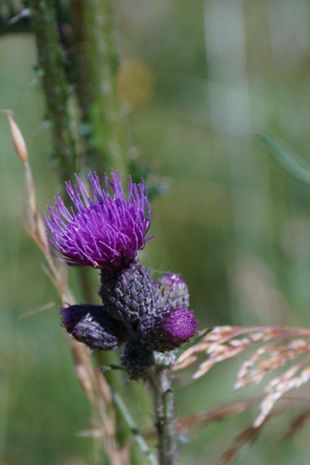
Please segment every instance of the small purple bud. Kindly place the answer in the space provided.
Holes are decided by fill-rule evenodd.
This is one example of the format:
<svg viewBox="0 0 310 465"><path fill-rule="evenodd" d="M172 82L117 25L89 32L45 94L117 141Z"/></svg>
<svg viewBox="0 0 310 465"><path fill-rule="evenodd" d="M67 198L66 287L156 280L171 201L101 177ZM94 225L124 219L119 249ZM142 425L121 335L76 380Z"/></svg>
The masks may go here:
<svg viewBox="0 0 310 465"><path fill-rule="evenodd" d="M138 330L140 334L142 343L146 345L151 350L162 352L169 351L174 349L191 338L197 332L197 320L192 311L186 308L179 308L175 309L162 309L158 311L156 316L148 315L145 319L141 321Z"/></svg>
<svg viewBox="0 0 310 465"><path fill-rule="evenodd" d="M187 285L183 279L179 274L174 274L170 273L163 276L157 281L156 304L157 308L164 308L162 307L174 308L189 307L189 293Z"/></svg>
<svg viewBox="0 0 310 465"><path fill-rule="evenodd" d="M161 324L161 328L168 338L169 338L177 344L180 344L185 342L189 339L196 333L197 327L197 320L192 312L185 308L180 308L172 311L164 318Z"/></svg>
<svg viewBox="0 0 310 465"><path fill-rule="evenodd" d="M120 322L111 317L106 308L102 306L82 305L73 305L68 307L61 309L62 323L68 333L72 335L75 339L93 349L108 350L114 349L127 339L127 332L125 326Z"/></svg>

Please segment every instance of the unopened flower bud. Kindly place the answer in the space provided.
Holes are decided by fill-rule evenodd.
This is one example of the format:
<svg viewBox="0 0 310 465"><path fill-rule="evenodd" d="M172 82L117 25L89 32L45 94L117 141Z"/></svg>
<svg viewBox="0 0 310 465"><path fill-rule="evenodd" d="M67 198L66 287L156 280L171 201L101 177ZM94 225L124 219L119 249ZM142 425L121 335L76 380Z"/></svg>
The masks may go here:
<svg viewBox="0 0 310 465"><path fill-rule="evenodd" d="M155 296L157 308L163 308L165 307L174 308L189 307L189 293L187 285L181 276L178 274L169 273L161 277L157 282L156 292Z"/></svg>
<svg viewBox="0 0 310 465"><path fill-rule="evenodd" d="M117 347L126 340L127 336L126 328L117 320L113 319L105 307L101 306L83 305L72 305L61 310L62 318L62 323L68 333L72 335L77 340L85 344L92 349L109 350L113 349Z"/></svg>
<svg viewBox="0 0 310 465"><path fill-rule="evenodd" d="M154 309L154 285L149 272L138 260L133 260L128 267L122 268L119 272L113 273L101 272L101 287L99 293L104 303L108 305L112 316L121 320L127 323L134 323L145 317L148 314L152 314Z"/></svg>
<svg viewBox="0 0 310 465"><path fill-rule="evenodd" d="M158 311L156 316L149 315L139 324L139 331L142 343L151 350L162 352L169 351L174 349L190 339L197 332L197 320L194 314L188 308L178 308L176 309L163 309Z"/></svg>

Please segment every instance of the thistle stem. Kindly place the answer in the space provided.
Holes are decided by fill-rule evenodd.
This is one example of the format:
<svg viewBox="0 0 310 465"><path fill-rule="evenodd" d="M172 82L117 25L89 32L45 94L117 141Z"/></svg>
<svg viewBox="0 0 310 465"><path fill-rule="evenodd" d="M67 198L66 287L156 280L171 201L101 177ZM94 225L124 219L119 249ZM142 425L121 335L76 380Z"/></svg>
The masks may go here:
<svg viewBox="0 0 310 465"><path fill-rule="evenodd" d="M65 59L57 27L55 5L53 0L29 0L28 3L31 9L32 28L35 36L37 48L39 65L45 97L48 116L51 125L54 156L62 180L67 180L71 178L76 166L76 147L75 138L72 130L69 107L70 89L66 79L65 70Z"/></svg>
<svg viewBox="0 0 310 465"><path fill-rule="evenodd" d="M178 453L176 429L175 408L175 404L173 392L171 386L172 381L170 369L159 366L155 366L149 376L149 383L153 397L155 420L155 427L157 432L158 448L158 457L160 465L177 465L177 457Z"/></svg>
<svg viewBox="0 0 310 465"><path fill-rule="evenodd" d="M116 169L125 180L127 173L127 165L125 155L125 136L121 110L118 99L117 90L117 72L119 60L114 37L113 0L71 0L72 20L75 42L75 74L78 100L83 124L88 128L84 142L85 142L87 156L86 165L107 170Z"/></svg>

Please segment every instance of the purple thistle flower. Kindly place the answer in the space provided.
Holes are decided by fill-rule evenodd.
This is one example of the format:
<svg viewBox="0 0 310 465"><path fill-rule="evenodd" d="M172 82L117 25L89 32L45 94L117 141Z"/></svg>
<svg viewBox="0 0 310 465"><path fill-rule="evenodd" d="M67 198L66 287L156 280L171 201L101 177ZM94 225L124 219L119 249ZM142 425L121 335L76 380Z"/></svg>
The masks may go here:
<svg viewBox="0 0 310 465"><path fill-rule="evenodd" d="M101 187L98 176L94 171L88 174L90 191L76 174L77 186L68 181L65 188L74 206L68 208L59 194L56 196L54 206L49 208L49 214L45 218L45 222L48 233L48 239L53 253L70 265L87 265L107 271L119 269L132 261L150 238L145 238L151 224L151 211L144 183L136 184L130 179L128 185L128 196L125 195L119 174L113 171L110 178L105 174L104 181L104 188Z"/></svg>

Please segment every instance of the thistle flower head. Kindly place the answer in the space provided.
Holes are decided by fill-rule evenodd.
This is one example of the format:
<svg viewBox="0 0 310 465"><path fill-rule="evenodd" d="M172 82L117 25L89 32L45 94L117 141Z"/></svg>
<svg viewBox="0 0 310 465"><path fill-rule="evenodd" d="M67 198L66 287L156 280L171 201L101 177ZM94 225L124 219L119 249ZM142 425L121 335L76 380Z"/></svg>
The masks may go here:
<svg viewBox="0 0 310 465"><path fill-rule="evenodd" d="M49 208L49 214L45 219L50 247L53 253L70 265L87 265L109 271L118 269L132 261L136 256L138 251L144 247L147 240L146 235L150 226L151 214L144 183L136 184L130 179L128 186L128 196L125 195L119 174L113 171L110 178L105 174L104 181L104 187L101 187L98 176L94 171L88 174L90 189L88 189L81 179L76 175L76 186L70 182L66 182L66 189L72 203L72 207L67 207L60 195L56 196L54 206Z"/></svg>
<svg viewBox="0 0 310 465"><path fill-rule="evenodd" d="M157 308L162 308L167 307L172 308L189 307L189 291L186 283L183 278L179 274L173 273L169 273L164 275L157 281L156 298Z"/></svg>
<svg viewBox="0 0 310 465"><path fill-rule="evenodd" d="M127 339L127 331L125 326L110 315L108 310L105 306L85 305L74 305L61 309L61 315L62 323L68 333L72 335L77 340L85 344L92 349L109 350L116 348Z"/></svg>
<svg viewBox="0 0 310 465"><path fill-rule="evenodd" d="M197 332L197 320L192 311L187 308L180 308L172 309L164 308L157 311L157 316L149 315L139 323L139 330L141 341L144 344L151 350L162 352L169 351L174 349L190 339Z"/></svg>
<svg viewBox="0 0 310 465"><path fill-rule="evenodd" d="M154 310L154 283L151 277L149 270L142 265L138 260L132 260L129 266L124 267L117 273L107 273L104 271L101 272L101 285L99 294L103 302L109 306L112 316L129 325L134 324L141 320L144 316L153 314Z"/></svg>
<svg viewBox="0 0 310 465"><path fill-rule="evenodd" d="M165 337L169 338L172 342L178 345L185 342L192 337L195 333L197 329L197 320L193 313L189 310L185 308L179 308L173 310L165 317L161 323L161 330L165 335Z"/></svg>

